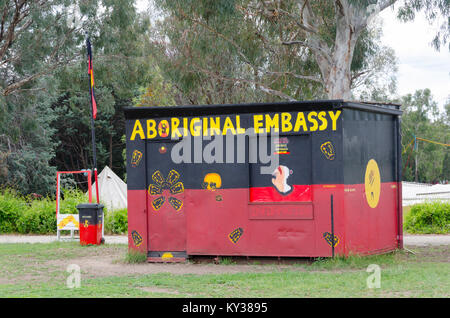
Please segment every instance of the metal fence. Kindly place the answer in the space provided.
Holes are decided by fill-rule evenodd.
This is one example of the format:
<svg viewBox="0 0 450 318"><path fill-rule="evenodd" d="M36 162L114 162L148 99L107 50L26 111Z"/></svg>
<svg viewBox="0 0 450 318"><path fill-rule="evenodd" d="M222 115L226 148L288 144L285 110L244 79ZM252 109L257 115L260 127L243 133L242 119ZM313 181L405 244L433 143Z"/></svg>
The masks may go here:
<svg viewBox="0 0 450 318"><path fill-rule="evenodd" d="M420 203L428 202L433 201L437 201L450 202L450 184L438 184L434 185L421 183L407 182L402 182L402 196L403 206L408 206Z"/></svg>

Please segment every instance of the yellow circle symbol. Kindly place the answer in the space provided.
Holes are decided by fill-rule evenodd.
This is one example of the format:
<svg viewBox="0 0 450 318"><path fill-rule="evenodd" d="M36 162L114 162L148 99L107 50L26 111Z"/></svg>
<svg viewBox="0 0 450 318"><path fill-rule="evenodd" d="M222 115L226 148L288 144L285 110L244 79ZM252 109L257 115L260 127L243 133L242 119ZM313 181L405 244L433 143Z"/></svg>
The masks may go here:
<svg viewBox="0 0 450 318"><path fill-rule="evenodd" d="M365 177L365 192L367 201L369 206L373 208L377 207L379 201L381 189L381 180L380 175L379 168L375 160L371 159L368 163L366 168Z"/></svg>

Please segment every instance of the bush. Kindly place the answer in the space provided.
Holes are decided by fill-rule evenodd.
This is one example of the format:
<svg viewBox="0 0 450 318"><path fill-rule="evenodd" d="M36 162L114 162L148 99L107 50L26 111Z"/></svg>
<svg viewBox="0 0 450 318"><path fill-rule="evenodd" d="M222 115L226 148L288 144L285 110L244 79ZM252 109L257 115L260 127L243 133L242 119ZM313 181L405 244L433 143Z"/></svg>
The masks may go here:
<svg viewBox="0 0 450 318"><path fill-rule="evenodd" d="M50 198L34 199L30 196L24 197L11 190L4 190L0 192L0 233L9 233L18 232L22 234L32 233L35 234L47 234L56 233L56 202ZM78 214L77 205L81 203L86 203L88 200L85 194L78 190L63 190L65 199L60 201L60 214Z"/></svg>
<svg viewBox="0 0 450 318"><path fill-rule="evenodd" d="M75 207L79 204L88 202L88 198L87 195L79 190L69 190L63 189L64 196L64 200L60 200L61 205L60 206L60 213L63 214L78 214L78 209ZM95 198L93 196L93 200L96 204ZM52 203L55 205L55 202Z"/></svg>
<svg viewBox="0 0 450 318"><path fill-rule="evenodd" d="M127 209L120 209L122 210L110 211L106 213L105 214L105 233L112 234L126 234L128 230L128 224Z"/></svg>
<svg viewBox="0 0 450 318"><path fill-rule="evenodd" d="M414 205L411 209L409 213L405 218L405 222L404 226L406 231L410 233L427 234L446 234L450 233L450 203L446 203L437 201L435 202L430 202Z"/></svg>
<svg viewBox="0 0 450 318"><path fill-rule="evenodd" d="M56 232L56 209L55 202L48 198L44 198L46 199L32 201L26 210L19 217L16 223L18 232L24 234L28 233L41 234L50 234Z"/></svg>
<svg viewBox="0 0 450 318"><path fill-rule="evenodd" d="M0 233L7 233L16 232L17 230L16 222L19 216L27 209L27 205L25 199L21 196L15 192L11 190L0 191Z"/></svg>

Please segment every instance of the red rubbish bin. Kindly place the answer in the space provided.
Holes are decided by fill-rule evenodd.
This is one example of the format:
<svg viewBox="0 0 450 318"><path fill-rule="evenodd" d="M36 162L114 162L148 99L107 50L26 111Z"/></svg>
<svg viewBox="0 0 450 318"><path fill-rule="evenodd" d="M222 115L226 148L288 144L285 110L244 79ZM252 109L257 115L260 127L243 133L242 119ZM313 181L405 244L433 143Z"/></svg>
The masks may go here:
<svg viewBox="0 0 450 318"><path fill-rule="evenodd" d="M95 203L78 204L77 207L79 214L80 243L82 245L94 244L92 245L98 245L102 243L102 237L103 215L103 209L104 205Z"/></svg>

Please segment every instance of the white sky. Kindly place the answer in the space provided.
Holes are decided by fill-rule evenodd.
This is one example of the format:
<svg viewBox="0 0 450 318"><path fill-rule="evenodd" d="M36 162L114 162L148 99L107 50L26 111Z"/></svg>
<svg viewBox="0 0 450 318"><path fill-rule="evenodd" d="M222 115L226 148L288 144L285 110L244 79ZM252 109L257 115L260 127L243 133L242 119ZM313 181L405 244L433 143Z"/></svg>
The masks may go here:
<svg viewBox="0 0 450 318"><path fill-rule="evenodd" d="M440 52L433 48L430 44L438 29L439 24L434 25L430 25L423 14L417 14L414 21L406 23L401 22L396 18L395 13L396 12L389 8L381 13L381 17L384 21L382 42L395 50L398 61L398 73L397 75L398 95L404 95L415 92L415 90L429 88L434 98L442 109L447 99L450 99L450 54L447 45L441 47Z"/></svg>

